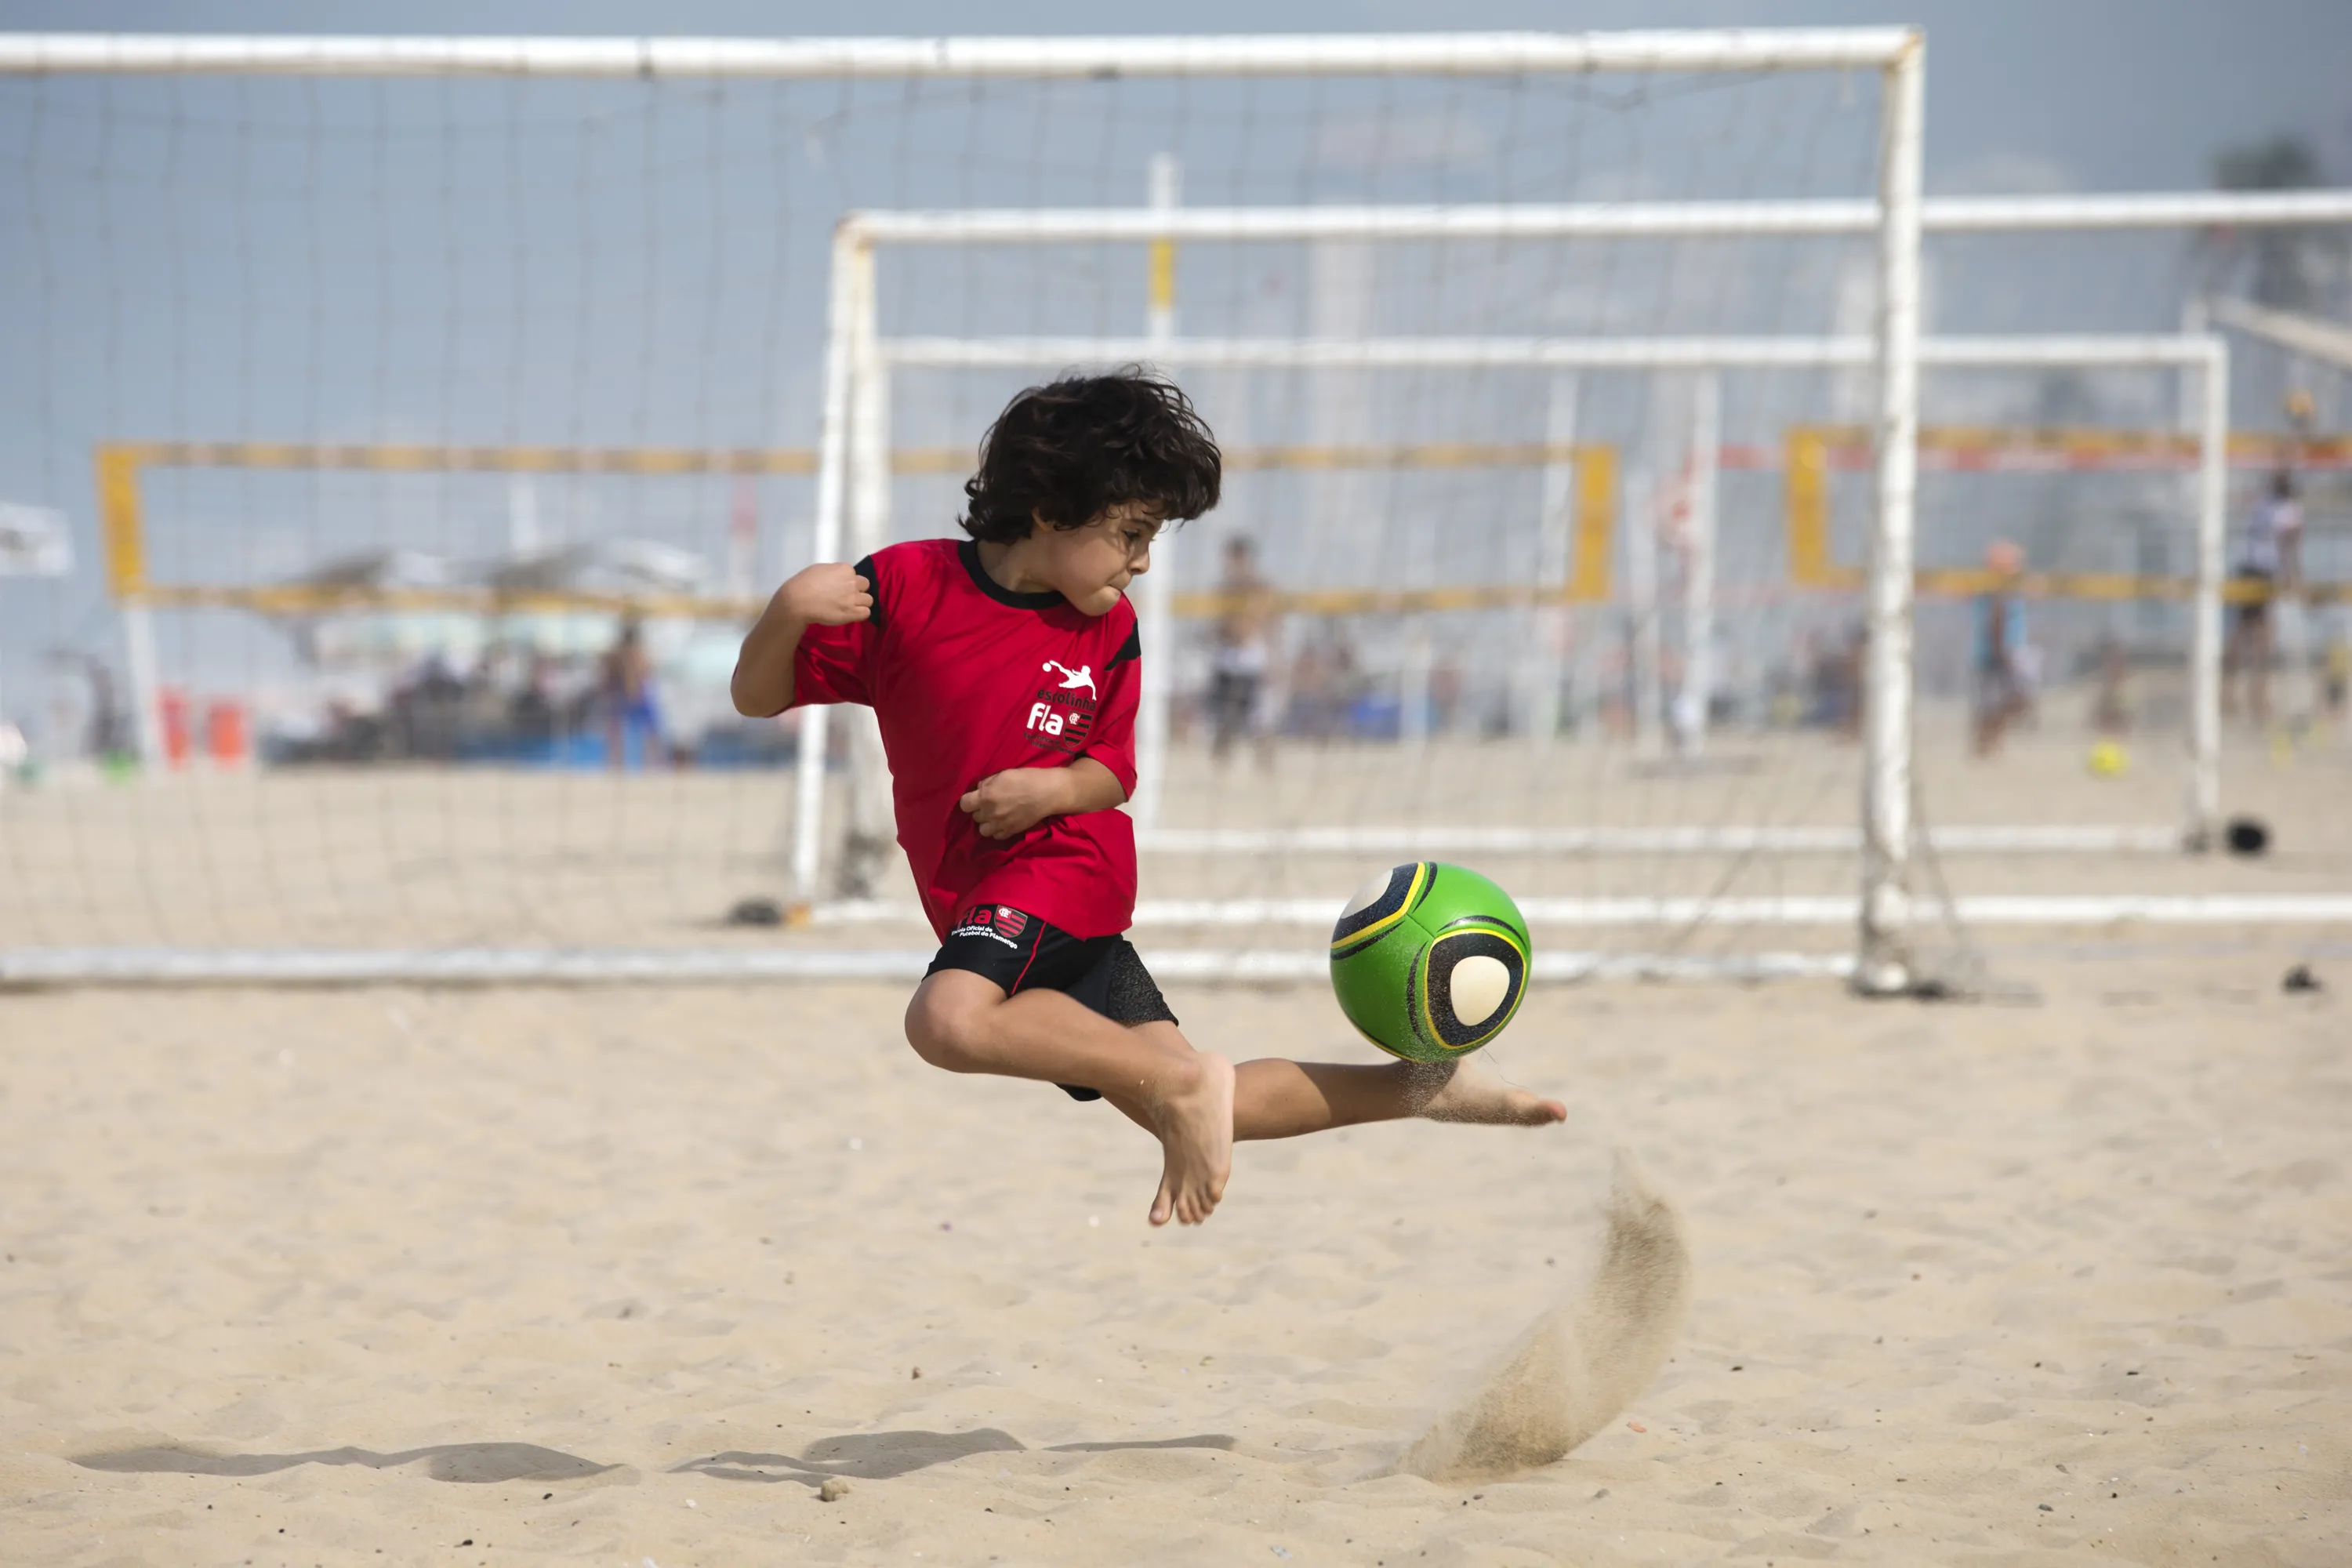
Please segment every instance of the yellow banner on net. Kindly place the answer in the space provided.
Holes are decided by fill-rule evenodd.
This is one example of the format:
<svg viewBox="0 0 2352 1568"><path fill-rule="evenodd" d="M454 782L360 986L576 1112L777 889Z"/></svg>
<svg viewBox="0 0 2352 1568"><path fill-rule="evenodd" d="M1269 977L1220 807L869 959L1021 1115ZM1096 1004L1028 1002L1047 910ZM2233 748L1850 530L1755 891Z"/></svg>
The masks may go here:
<svg viewBox="0 0 2352 1568"><path fill-rule="evenodd" d="M1784 527L1790 584L1799 590L1858 592L1865 579L1862 568L1835 563L1831 539L1831 489L1833 468L1866 463L1871 449L1867 432L1852 426L1799 426L1786 431L1783 450ZM2057 458L2059 471L2127 468L2138 459L2175 465L2195 462L2196 438L2175 432L2071 428L1949 426L1921 429L1921 452L1950 459L1962 471L2000 471L1988 460L1980 470L1970 459L2035 455ZM2195 592L2194 578L2089 573L2028 573L2009 584L2029 596L2106 601L2189 599ZM2234 467L2258 467L2285 461L2326 468L2352 467L2352 437L2303 437L2240 432L2229 438L2229 458ZM1962 597L1989 592L2008 583L2000 574L1980 568L1922 568L1914 578L1917 592ZM2221 585L2225 602L2254 603L2273 596L2272 584L2234 578ZM2316 602L2352 599L2352 583L2306 583L2301 592Z"/></svg>
<svg viewBox="0 0 2352 1568"><path fill-rule="evenodd" d="M119 441L98 447L94 461L111 592L120 600L160 606L242 608L267 615L300 615L372 609L491 614L580 609L721 620L756 614L763 600L670 594L617 595L550 589L508 590L303 583L220 584L157 583L147 575L142 476L149 468L668 476L813 476L818 471L818 453L807 448L695 448ZM1342 589L1282 595L1286 612L1324 616L1466 609L1608 600L1617 499L1617 454L1605 444L1429 443L1394 446L1343 445L1237 447L1224 454L1229 472L1570 466L1573 469L1570 576L1560 588L1512 584L1448 586L1421 590ZM976 456L967 447L901 448L891 455L894 473L932 475L967 472ZM1178 595L1173 608L1181 616L1213 616L1227 608L1220 595Z"/></svg>
<svg viewBox="0 0 2352 1568"><path fill-rule="evenodd" d="M118 599L160 605L239 607L264 614L318 614L368 608L489 614L574 609L719 619L755 615L761 601L718 595L600 594L556 589L390 588L331 584L214 584L156 583L148 576L141 479L147 468L647 476L811 477L819 467L814 449L195 442L127 442L100 445L94 459L110 590ZM1565 584L1463 584L1414 590L1338 589L1281 595L1287 613L1335 616L1601 603L1611 600L1620 481L1617 450L1602 443L1446 443L1242 447L1225 453L1228 472L1560 467L1572 470L1569 574ZM1867 432L1848 426L1796 426L1786 432L1781 451L1788 583L1797 590L1858 592L1864 571L1834 561L1831 528L1832 472L1867 455ZM2139 458L2178 462L2194 456L2193 441L2172 432L1953 427L1923 430L1922 451L1947 455L2047 453L2088 465ZM2188 598L2193 579L2099 574L2028 574L2020 588L2035 596L2109 600ZM2285 457L2329 467L2352 464L2352 439L2282 437L2242 433L2231 438L2231 461L2244 467ZM892 453L893 473L938 476L968 471L975 454L964 447L914 447ZM1921 593L1966 595L1991 590L2001 579L1984 570L1927 568L1917 574ZM1177 615L1208 617L1231 607L1214 592L1176 595ZM2262 583L2228 582L2223 595L2238 603L2267 596ZM2352 584L2313 584L2305 590L2316 600L2352 598Z"/></svg>

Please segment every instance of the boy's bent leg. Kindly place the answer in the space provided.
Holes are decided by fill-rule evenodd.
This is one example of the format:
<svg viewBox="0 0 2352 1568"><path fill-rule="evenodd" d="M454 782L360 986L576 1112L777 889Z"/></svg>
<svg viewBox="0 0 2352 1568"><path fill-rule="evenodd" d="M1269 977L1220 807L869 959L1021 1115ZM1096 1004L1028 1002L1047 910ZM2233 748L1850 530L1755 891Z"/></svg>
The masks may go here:
<svg viewBox="0 0 2352 1568"><path fill-rule="evenodd" d="M1164 1148L1163 1177L1150 1213L1151 1224L1202 1222L1221 1200L1232 1166L1234 1068L1222 1057L1194 1051L1170 1025L1134 1030L1115 1023L1064 994L1051 990L1024 991L1008 997L997 984L970 971L947 969L928 976L911 1001L906 1022L909 1041L925 1059L949 1070L989 1073L1096 1089L1154 1133Z"/></svg>

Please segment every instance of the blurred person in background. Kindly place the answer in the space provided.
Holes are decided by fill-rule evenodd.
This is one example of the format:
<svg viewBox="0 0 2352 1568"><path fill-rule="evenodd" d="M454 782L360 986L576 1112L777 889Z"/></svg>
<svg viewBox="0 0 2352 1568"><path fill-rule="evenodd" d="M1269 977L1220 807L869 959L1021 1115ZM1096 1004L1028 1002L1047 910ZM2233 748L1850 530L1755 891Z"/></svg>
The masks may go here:
<svg viewBox="0 0 2352 1568"><path fill-rule="evenodd" d="M2284 468L2273 474L2265 493L2248 516L2233 580L2260 595L2239 605L2223 655L2223 711L2235 712L2232 679L2243 673L2249 690L2249 707L2257 724L2266 723L2269 714L2268 674L2274 652L2276 618L2272 601L2299 590L2302 516L2293 474Z"/></svg>
<svg viewBox="0 0 2352 1568"><path fill-rule="evenodd" d="M1996 753L2009 727L2030 711L2032 700L2032 681L2020 587L2025 566L2024 551L2013 542L1999 539L1987 549L1986 564L1997 581L1976 602L1973 738L1974 753L1982 759Z"/></svg>
<svg viewBox="0 0 2352 1568"><path fill-rule="evenodd" d="M2130 658L2127 649L2111 635L2102 638L2095 658L2097 683L2092 715L2093 727L2103 735L2120 736L2130 730L2131 710L2129 691Z"/></svg>
<svg viewBox="0 0 2352 1568"><path fill-rule="evenodd" d="M1279 599L1258 569L1253 542L1238 534L1225 541L1223 574L1219 584L1220 609L1214 630L1209 702L1213 758L1222 765L1237 740L1245 736L1255 741L1260 767L1270 769L1273 763L1272 726L1266 721L1267 683L1279 614Z"/></svg>
<svg viewBox="0 0 2352 1568"><path fill-rule="evenodd" d="M626 767L628 738L633 731L640 739L642 765L649 768L660 765L663 759L662 733L654 687L654 664L645 647L641 625L635 617L624 620L614 646L604 655L601 685L605 721L608 764L616 771Z"/></svg>
<svg viewBox="0 0 2352 1568"><path fill-rule="evenodd" d="M2325 710L2330 719L2341 722L2347 716L2347 696L2352 696L2352 628L2347 626L2340 605L2324 653L2323 698Z"/></svg>

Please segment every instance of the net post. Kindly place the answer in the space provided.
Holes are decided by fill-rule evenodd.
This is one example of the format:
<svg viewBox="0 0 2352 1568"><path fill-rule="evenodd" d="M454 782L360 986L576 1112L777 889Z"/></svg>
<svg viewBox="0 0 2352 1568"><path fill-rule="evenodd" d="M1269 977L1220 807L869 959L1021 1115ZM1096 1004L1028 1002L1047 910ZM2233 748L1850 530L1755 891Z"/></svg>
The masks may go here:
<svg viewBox="0 0 2352 1568"><path fill-rule="evenodd" d="M142 599L125 602L120 613L125 638L127 669L133 716L132 732L142 769L152 770L164 766L166 759L159 716L160 683L152 609Z"/></svg>
<svg viewBox="0 0 2352 1568"><path fill-rule="evenodd" d="M1175 530L1171 526L1154 541L1152 567L1143 577L1137 608L1143 649L1136 730L1137 785L1130 814L1139 828L1156 826L1164 793L1172 696L1174 555ZM1150 243L1147 334L1157 353L1174 341L1177 330L1175 241L1160 237ZM1181 199L1181 164L1172 154L1162 153L1150 161L1149 196L1153 212L1173 213Z"/></svg>
<svg viewBox="0 0 2352 1568"><path fill-rule="evenodd" d="M110 587L119 605L132 719L132 738L142 769L158 769L165 761L159 715L159 675L145 562L141 471L150 449L130 444L108 443L99 447L94 464Z"/></svg>
<svg viewBox="0 0 2352 1568"><path fill-rule="evenodd" d="M1664 708L1662 676L1663 650L1656 491L1652 472L1645 465L1629 475L1625 489L1628 595L1631 601L1633 718L1633 734L1637 751L1647 758L1660 750Z"/></svg>
<svg viewBox="0 0 2352 1568"><path fill-rule="evenodd" d="M1571 592L1577 537L1578 465L1570 451L1574 442L1580 383L1574 372L1554 372L1549 383L1545 430L1548 459L1542 470L1537 582L1538 603L1532 615L1532 635L1526 664L1525 722L1531 749L1540 755L1551 749L1559 729L1559 700L1566 645L1573 623L1565 601Z"/></svg>
<svg viewBox="0 0 2352 1568"><path fill-rule="evenodd" d="M873 249L852 217L835 227L830 267L816 502L811 562L828 562L839 558L847 482L850 401L857 367L853 363L854 347L864 321L869 340L875 302L872 283ZM828 708L817 705L802 709L796 759L792 868L794 900L804 906L815 903L820 889Z"/></svg>
<svg viewBox="0 0 2352 1568"><path fill-rule="evenodd" d="M1862 884L1854 989L1864 994L1900 994L1914 984L1907 934L1913 733L1912 656L1920 290L1921 164L1925 64L1925 39L1916 33L1885 70L1880 179L1880 277L1876 516L1867 585Z"/></svg>
<svg viewBox="0 0 2352 1568"><path fill-rule="evenodd" d="M1721 381L1718 372L1706 371L1697 374L1694 387L1690 473L1686 489L1684 683L1676 703L1676 740L1681 749L1691 756L1704 753L1715 689L1715 659L1718 472L1720 440Z"/></svg>
<svg viewBox="0 0 2352 1568"><path fill-rule="evenodd" d="M1573 629L1570 678L1573 695L1570 716L1579 737L1597 733L1603 710L1600 694L1611 604L1615 592L1615 566L1612 552L1621 507L1617 450L1611 445L1585 443L1575 447L1575 545L1570 595L1587 607Z"/></svg>
<svg viewBox="0 0 2352 1568"><path fill-rule="evenodd" d="M2226 343L2216 335L2205 338L2199 373L2199 454L2196 557L2191 638L2190 777L2186 846L2194 851L2212 847L2219 830L2222 616L2221 594L2226 535L2229 356Z"/></svg>
<svg viewBox="0 0 2352 1568"><path fill-rule="evenodd" d="M850 543L842 555L852 560L866 558L890 542L890 376L877 352L878 296L874 277L876 249L869 244L862 247L853 263L859 274L862 308L854 315L849 342L852 369L849 403L847 517ZM848 816L834 880L836 892L845 898L869 898L880 891L895 841L889 769L877 719L871 708L851 705L841 713L848 770Z"/></svg>

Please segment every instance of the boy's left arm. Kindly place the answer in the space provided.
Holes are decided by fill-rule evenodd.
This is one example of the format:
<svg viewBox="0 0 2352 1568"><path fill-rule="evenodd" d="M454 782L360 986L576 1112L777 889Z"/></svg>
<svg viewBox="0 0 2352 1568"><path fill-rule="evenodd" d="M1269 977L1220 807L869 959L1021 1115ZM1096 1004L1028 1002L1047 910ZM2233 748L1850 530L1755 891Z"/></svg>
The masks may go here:
<svg viewBox="0 0 2352 1568"><path fill-rule="evenodd" d="M1009 769L989 776L961 797L960 807L972 816L982 837L996 839L1017 837L1047 817L1110 809L1126 802L1127 791L1110 769L1090 756L1081 755L1065 766Z"/></svg>
<svg viewBox="0 0 2352 1568"><path fill-rule="evenodd" d="M1130 798L1136 775L1133 730L1139 697L1139 640L1131 630L1124 647L1105 670L1106 694L1097 721L1080 754L1062 767L1009 769L988 777L961 799L961 809L973 815L982 837L1000 839L1016 837L1047 817L1112 809Z"/></svg>

